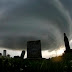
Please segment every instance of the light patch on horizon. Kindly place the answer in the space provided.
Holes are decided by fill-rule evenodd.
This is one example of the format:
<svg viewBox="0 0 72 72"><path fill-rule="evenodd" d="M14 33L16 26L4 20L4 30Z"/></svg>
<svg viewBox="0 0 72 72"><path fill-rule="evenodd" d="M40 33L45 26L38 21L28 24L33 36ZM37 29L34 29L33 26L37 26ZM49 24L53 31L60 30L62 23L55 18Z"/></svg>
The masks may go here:
<svg viewBox="0 0 72 72"><path fill-rule="evenodd" d="M57 56L59 56L63 54L65 50L65 47L60 47L57 51Z"/></svg>
<svg viewBox="0 0 72 72"><path fill-rule="evenodd" d="M17 56L19 56L21 55L21 51L19 50L11 50L1 47L0 48L0 54L1 52L3 56L3 50L4 50L8 51L6 53L7 56L8 54L12 57Z"/></svg>
<svg viewBox="0 0 72 72"><path fill-rule="evenodd" d="M72 50L72 40L69 41L70 47Z"/></svg>
<svg viewBox="0 0 72 72"><path fill-rule="evenodd" d="M57 50L53 50L55 51L50 52L47 50L42 51L42 58L46 58L47 59L52 57L59 56L63 54L65 49L66 48L62 47ZM7 50L7 56L9 53L11 57L18 56L20 56L22 51L23 50L11 50L4 48L0 48L0 54L1 52L3 56L3 50ZM26 50L24 58L27 58L27 52Z"/></svg>
<svg viewBox="0 0 72 72"><path fill-rule="evenodd" d="M20 56L22 51L23 50L12 50L1 47L0 48L0 54L1 52L3 56L3 50L6 50L7 51L6 55L8 55L8 54L12 57L16 56ZM24 58L27 58L27 51L25 51L25 55Z"/></svg>
<svg viewBox="0 0 72 72"><path fill-rule="evenodd" d="M61 47L57 50L54 50L50 52L48 50L42 51L42 57L44 58L48 58L46 59L57 56L61 56L64 52L65 51L65 47Z"/></svg>

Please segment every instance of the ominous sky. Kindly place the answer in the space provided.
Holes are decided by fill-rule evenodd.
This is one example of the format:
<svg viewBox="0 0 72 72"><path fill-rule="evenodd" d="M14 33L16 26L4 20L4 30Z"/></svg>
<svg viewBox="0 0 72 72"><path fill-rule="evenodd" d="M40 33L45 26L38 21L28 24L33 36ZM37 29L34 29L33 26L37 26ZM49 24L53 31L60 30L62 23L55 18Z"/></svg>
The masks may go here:
<svg viewBox="0 0 72 72"><path fill-rule="evenodd" d="M13 49L11 50L15 49L17 50L26 49L27 45L26 47L26 42L30 40L38 40L40 39L42 43L42 50L47 50L52 51L59 48L60 47L64 45L63 38L63 33L65 32L67 35L70 41L72 38L72 0L0 0L0 47L3 47L9 49Z"/></svg>

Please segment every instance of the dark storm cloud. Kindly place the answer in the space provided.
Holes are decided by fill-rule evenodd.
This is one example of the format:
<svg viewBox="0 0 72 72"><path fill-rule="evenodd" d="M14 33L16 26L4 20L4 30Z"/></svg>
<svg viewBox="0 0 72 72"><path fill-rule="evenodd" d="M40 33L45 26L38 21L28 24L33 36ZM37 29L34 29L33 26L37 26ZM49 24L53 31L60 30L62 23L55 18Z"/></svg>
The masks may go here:
<svg viewBox="0 0 72 72"><path fill-rule="evenodd" d="M72 0L60 0L64 6L64 7L69 13L71 17L72 18ZM72 22L70 26L70 39L72 39ZM72 19L71 20L72 20Z"/></svg>
<svg viewBox="0 0 72 72"><path fill-rule="evenodd" d="M48 49L52 50L58 48L62 45L63 45L63 33L66 32L69 37L70 27L70 17L66 11L64 10L63 6L59 0L29 0L31 1L27 0L22 1L18 0L19 1L15 0L4 0L7 2L3 2L5 1L3 0L1 5L3 6L0 8L2 11L0 15L1 15L0 20L0 35L2 43L0 45L7 48L15 49L19 48L18 49L26 48L26 42L29 40L36 40L40 39L42 43L42 49ZM3 15L2 13L3 11Z"/></svg>
<svg viewBox="0 0 72 72"><path fill-rule="evenodd" d="M72 7L72 0L60 0L66 9L70 10L71 13Z"/></svg>
<svg viewBox="0 0 72 72"><path fill-rule="evenodd" d="M62 13L53 5L48 1L48 2L45 0L46 1L42 0L36 0L35 2L31 2L26 5L22 4L17 7L12 11L11 11L9 15L8 20L9 21L11 22L12 19L12 23L14 21L19 21L20 23L20 19L21 20L27 17L28 16L31 16L29 17L33 16L39 18L37 17L41 17L45 19L52 20L50 21L55 22L56 27L57 26L61 29L62 27L62 32L65 32L65 30L67 27L67 31L69 31L68 27L69 27L68 23ZM9 24L10 24L10 23L9 22ZM65 28L64 29L64 27L65 27ZM25 17L25 16L26 16L26 17ZM68 32L67 32L67 33L68 33Z"/></svg>
<svg viewBox="0 0 72 72"><path fill-rule="evenodd" d="M72 19L72 0L60 0L64 6L64 8L68 10L70 14L70 15Z"/></svg>

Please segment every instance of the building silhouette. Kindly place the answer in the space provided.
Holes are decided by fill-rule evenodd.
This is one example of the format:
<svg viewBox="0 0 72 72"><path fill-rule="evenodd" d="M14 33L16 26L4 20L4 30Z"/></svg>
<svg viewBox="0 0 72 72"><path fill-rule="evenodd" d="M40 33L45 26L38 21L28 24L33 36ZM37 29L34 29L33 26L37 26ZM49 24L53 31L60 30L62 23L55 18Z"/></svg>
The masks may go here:
<svg viewBox="0 0 72 72"><path fill-rule="evenodd" d="M21 57L23 60L25 53L24 49L21 54Z"/></svg>
<svg viewBox="0 0 72 72"><path fill-rule="evenodd" d="M6 50L3 50L3 56L6 56Z"/></svg>
<svg viewBox="0 0 72 72"><path fill-rule="evenodd" d="M70 49L69 41L65 33L64 32L64 37L65 49L66 47L65 53L69 53L72 52L72 49Z"/></svg>
<svg viewBox="0 0 72 72"><path fill-rule="evenodd" d="M0 56L2 56L2 53L0 53Z"/></svg>
<svg viewBox="0 0 72 72"><path fill-rule="evenodd" d="M21 58L18 56L14 56L14 58Z"/></svg>
<svg viewBox="0 0 72 72"><path fill-rule="evenodd" d="M42 58L41 51L41 41L39 40L35 41L28 41L27 44L27 58Z"/></svg>

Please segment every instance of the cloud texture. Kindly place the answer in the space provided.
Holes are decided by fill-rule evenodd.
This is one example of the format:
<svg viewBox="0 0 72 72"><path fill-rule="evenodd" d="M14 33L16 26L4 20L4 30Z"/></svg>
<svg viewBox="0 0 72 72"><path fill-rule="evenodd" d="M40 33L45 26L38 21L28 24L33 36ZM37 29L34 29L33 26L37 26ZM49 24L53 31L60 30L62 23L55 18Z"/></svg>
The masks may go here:
<svg viewBox="0 0 72 72"><path fill-rule="evenodd" d="M1 4L0 9L0 46L11 49L26 49L26 42L29 40L36 40L40 39L42 43L42 49L45 50L51 50L51 51L55 49L57 49L61 46L64 45L63 40L63 33L65 32L68 36L71 41L72 36L71 38L71 30L72 32L71 27L72 27L71 16L71 9L72 11L71 7L69 10L69 8L65 2L67 2L67 0L62 0L64 1L60 0L0 0L0 6ZM69 0L70 3L71 0Z"/></svg>

